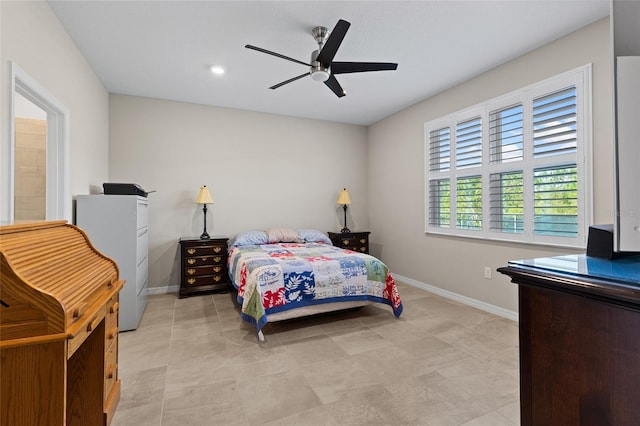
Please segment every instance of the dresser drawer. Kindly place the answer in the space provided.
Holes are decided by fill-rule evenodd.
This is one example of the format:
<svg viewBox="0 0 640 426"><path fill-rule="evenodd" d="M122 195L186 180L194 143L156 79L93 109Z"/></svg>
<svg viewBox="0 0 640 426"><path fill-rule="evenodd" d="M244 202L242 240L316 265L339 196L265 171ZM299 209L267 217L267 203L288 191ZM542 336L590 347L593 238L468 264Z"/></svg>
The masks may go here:
<svg viewBox="0 0 640 426"><path fill-rule="evenodd" d="M208 265L212 265L216 264L218 265L222 265L226 264L226 256L221 256L213 255L215 256L191 257L185 257L185 267L194 267Z"/></svg>

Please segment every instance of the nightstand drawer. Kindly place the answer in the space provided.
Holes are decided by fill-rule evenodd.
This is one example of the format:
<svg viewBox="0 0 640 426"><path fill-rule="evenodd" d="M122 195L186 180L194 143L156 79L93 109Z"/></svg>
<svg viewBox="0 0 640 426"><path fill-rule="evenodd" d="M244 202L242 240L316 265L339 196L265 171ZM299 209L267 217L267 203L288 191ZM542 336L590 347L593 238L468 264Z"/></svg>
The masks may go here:
<svg viewBox="0 0 640 426"><path fill-rule="evenodd" d="M195 257L187 257L185 260L185 266L190 267L194 267L208 265L226 265L226 256L218 255L213 256Z"/></svg>
<svg viewBox="0 0 640 426"><path fill-rule="evenodd" d="M189 286L202 286L214 284L219 284L227 282L227 278L225 274L217 274L213 275L208 275L194 276L185 278L185 283Z"/></svg>
<svg viewBox="0 0 640 426"><path fill-rule="evenodd" d="M187 267L184 272L186 277L205 275L218 274L222 274L226 273L226 266L221 265L216 265L193 267Z"/></svg>
<svg viewBox="0 0 640 426"><path fill-rule="evenodd" d="M190 257L195 256L202 256L221 255L226 254L226 246L218 245L212 245L210 246L191 246L185 248L185 254Z"/></svg>
<svg viewBox="0 0 640 426"><path fill-rule="evenodd" d="M332 242L335 246L359 252L367 254L369 253L369 232L360 232L338 233L329 232L328 235Z"/></svg>

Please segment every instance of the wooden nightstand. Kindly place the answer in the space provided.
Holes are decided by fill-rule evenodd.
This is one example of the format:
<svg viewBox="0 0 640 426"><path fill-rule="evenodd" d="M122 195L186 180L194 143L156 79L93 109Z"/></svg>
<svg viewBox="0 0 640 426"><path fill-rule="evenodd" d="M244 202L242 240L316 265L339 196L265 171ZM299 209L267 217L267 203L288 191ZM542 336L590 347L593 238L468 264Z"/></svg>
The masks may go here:
<svg viewBox="0 0 640 426"><path fill-rule="evenodd" d="M335 246L367 254L369 253L369 236L370 232L367 231L363 232L353 232L343 233L327 232L330 239Z"/></svg>
<svg viewBox="0 0 640 426"><path fill-rule="evenodd" d="M228 290L230 283L227 271L227 246L228 238L213 238L204 240L197 238L183 238L179 240L181 248L181 279L179 293L180 298L194 294L210 291L223 291Z"/></svg>

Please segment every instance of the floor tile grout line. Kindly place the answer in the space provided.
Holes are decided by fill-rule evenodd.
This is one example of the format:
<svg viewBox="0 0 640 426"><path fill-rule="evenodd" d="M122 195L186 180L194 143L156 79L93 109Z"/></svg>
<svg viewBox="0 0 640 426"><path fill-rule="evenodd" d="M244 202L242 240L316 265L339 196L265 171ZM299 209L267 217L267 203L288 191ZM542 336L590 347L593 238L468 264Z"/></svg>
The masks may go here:
<svg viewBox="0 0 640 426"><path fill-rule="evenodd" d="M164 411L165 401L165 396L167 388L167 379L169 367L171 356L171 347L173 342L173 338L176 312L177 296L173 304L173 312L171 324L171 332L169 338L169 346L167 363L164 376L164 382L162 399L160 413L160 419L159 426L161 426L163 422Z"/></svg>

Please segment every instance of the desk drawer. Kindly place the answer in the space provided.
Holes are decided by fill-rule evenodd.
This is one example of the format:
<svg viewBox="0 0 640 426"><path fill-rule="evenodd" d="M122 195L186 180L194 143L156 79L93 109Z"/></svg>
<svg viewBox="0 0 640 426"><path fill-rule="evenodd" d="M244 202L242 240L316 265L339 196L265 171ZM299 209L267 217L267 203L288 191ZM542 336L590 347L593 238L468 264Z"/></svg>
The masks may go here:
<svg viewBox="0 0 640 426"><path fill-rule="evenodd" d="M100 326L100 323L104 320L106 311L106 305L102 305L99 310L82 322L79 331L75 335L75 336L67 341L67 358L71 358L71 357L93 331Z"/></svg>
<svg viewBox="0 0 640 426"><path fill-rule="evenodd" d="M118 346L118 342L117 337L112 345L107 351L105 355L105 379L104 383L105 389L105 396L108 396L115 383L117 379L118 366L117 361Z"/></svg>

